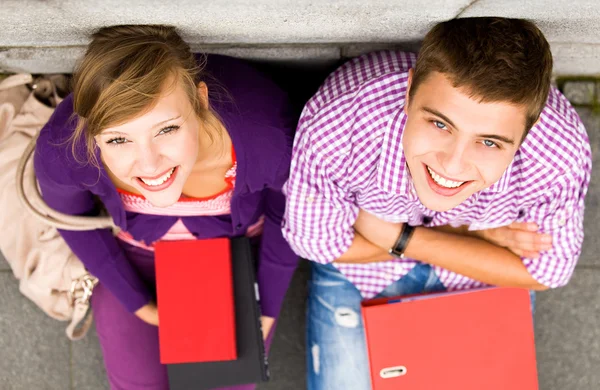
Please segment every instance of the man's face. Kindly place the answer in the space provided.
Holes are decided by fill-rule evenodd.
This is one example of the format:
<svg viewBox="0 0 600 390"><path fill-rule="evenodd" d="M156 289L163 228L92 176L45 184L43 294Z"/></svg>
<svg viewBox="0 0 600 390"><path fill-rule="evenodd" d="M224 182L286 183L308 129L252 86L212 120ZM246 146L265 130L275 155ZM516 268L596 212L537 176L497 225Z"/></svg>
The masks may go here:
<svg viewBox="0 0 600 390"><path fill-rule="evenodd" d="M506 102L480 103L476 97L470 97L464 89L454 88L450 80L440 73L434 71L420 84L416 93L407 103L405 110L407 114L407 121L403 136L403 146L406 159L418 197L424 206L432 210L440 212L452 209L477 192L487 188L499 180L512 160L520 144L525 128L525 107ZM412 78L411 70L409 85Z"/></svg>

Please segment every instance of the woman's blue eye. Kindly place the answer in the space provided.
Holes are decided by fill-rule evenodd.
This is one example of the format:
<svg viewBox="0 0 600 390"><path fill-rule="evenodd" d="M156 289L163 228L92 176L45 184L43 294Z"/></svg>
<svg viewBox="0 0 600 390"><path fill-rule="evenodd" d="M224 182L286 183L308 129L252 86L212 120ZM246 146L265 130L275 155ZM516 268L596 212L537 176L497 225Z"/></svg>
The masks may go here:
<svg viewBox="0 0 600 390"><path fill-rule="evenodd" d="M446 125L444 123L437 121L433 121L434 124L437 128L442 129L446 129Z"/></svg>
<svg viewBox="0 0 600 390"><path fill-rule="evenodd" d="M494 142L490 140L484 140L483 143L486 147L497 147L497 144Z"/></svg>
<svg viewBox="0 0 600 390"><path fill-rule="evenodd" d="M158 134L160 135L163 134L167 134L172 133L180 128L179 127L179 126L172 125L174 126L169 126L162 129L161 130Z"/></svg>
<svg viewBox="0 0 600 390"><path fill-rule="evenodd" d="M127 141L125 138L121 137L115 137L117 138L113 138L108 141L107 140L107 144L116 145L121 145L127 142Z"/></svg>

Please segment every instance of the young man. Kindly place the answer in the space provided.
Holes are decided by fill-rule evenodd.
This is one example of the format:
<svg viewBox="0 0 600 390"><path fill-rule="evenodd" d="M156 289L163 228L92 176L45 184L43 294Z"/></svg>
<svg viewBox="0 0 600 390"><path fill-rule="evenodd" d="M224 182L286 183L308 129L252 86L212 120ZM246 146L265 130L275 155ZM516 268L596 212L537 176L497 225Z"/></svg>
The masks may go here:
<svg viewBox="0 0 600 390"><path fill-rule="evenodd" d="M509 286L540 290L566 285L580 253L583 237L583 202L590 178L591 161L588 137L575 111L561 94L550 86L552 59L548 43L533 22L500 18L469 18L440 23L427 34L417 60L413 54L386 51L370 54L351 60L331 75L305 107L299 124L290 177L284 189L289 199L283 225L284 235L296 252L314 263L308 305L307 352L309 389L370 389L370 384L360 307L361 299L434 291L472 288L486 285Z"/></svg>

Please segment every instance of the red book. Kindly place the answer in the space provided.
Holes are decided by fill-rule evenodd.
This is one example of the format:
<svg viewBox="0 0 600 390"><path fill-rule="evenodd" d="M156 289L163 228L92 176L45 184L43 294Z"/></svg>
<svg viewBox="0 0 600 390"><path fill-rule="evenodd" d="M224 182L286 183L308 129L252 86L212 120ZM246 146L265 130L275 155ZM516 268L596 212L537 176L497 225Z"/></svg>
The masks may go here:
<svg viewBox="0 0 600 390"><path fill-rule="evenodd" d="M235 329L235 311L233 291L230 242L227 238L181 241L166 241L158 242L155 247L155 259L159 324L159 342L161 363L166 364L233 360L237 359Z"/></svg>
<svg viewBox="0 0 600 390"><path fill-rule="evenodd" d="M467 390L537 390L538 386L533 325L529 294L527 290L512 288L488 288L468 291L433 294L419 296L377 299L363 302L362 309L368 350L373 390L422 390L426 389Z"/></svg>

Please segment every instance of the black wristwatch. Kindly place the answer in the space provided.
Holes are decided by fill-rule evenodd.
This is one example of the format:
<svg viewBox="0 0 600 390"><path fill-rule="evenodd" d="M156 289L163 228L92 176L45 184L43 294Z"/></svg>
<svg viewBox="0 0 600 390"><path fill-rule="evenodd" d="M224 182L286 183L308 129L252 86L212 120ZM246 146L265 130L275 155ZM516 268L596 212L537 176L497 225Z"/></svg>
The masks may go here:
<svg viewBox="0 0 600 390"><path fill-rule="evenodd" d="M389 249L388 253L394 257L399 258L404 258L404 253L415 228L414 226L410 226L408 223L404 223L400 234L393 247Z"/></svg>

